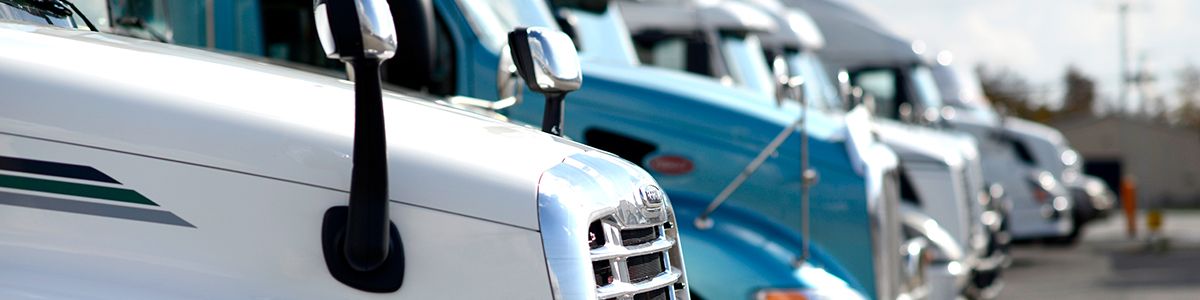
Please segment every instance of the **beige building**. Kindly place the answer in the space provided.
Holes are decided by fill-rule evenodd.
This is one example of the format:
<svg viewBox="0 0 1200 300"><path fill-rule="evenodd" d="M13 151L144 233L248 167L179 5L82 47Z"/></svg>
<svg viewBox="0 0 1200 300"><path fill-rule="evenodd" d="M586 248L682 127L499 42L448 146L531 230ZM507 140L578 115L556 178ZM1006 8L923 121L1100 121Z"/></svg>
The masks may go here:
<svg viewBox="0 0 1200 300"><path fill-rule="evenodd" d="M1050 125L1059 129L1085 160L1085 172L1101 177L1117 191L1115 183L1120 174L1132 175L1137 180L1139 207L1178 207L1183 206L1200 207L1200 132L1190 129L1176 128L1144 121L1110 117L1104 118L1078 117L1058 120Z"/></svg>

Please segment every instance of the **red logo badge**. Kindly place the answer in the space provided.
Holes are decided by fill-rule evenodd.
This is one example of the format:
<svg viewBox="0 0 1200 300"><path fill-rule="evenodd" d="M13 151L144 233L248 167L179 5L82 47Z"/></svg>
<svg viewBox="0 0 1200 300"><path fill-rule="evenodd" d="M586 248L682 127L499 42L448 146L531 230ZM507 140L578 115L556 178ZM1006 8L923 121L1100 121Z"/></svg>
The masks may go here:
<svg viewBox="0 0 1200 300"><path fill-rule="evenodd" d="M650 169L658 173L666 175L682 175L693 171L694 165L692 161L682 156L674 155L664 155L653 158L649 163Z"/></svg>

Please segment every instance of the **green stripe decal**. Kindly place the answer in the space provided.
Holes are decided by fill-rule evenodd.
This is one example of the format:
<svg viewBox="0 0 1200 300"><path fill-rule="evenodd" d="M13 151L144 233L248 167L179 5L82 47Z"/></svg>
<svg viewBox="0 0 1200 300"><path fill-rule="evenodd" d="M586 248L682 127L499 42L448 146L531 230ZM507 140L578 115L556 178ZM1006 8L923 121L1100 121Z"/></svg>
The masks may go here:
<svg viewBox="0 0 1200 300"><path fill-rule="evenodd" d="M158 206L157 204L138 193L131 190L90 185L33 178L22 177L0 174L0 187L67 195L102 199L122 202Z"/></svg>

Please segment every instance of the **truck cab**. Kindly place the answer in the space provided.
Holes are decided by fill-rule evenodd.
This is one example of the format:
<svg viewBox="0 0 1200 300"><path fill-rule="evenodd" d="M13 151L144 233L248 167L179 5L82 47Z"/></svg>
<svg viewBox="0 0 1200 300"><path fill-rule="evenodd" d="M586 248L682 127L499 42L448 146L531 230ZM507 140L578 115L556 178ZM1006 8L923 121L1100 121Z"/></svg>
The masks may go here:
<svg viewBox="0 0 1200 300"><path fill-rule="evenodd" d="M816 84L788 87L779 86L763 54L762 44L775 31L793 24L778 24L774 18L747 4L733 1L700 2L696 1L649 1L636 3L620 1L619 5L634 39L641 62L661 68L707 77L709 81L751 93L751 97L740 99L744 103L774 110L803 120L802 144L807 141L813 166L820 171L831 154L827 145L848 137L845 146L853 149L849 153L866 153L860 149L885 148L867 132L859 131L870 126L867 119L846 116L827 106L828 100L822 97L837 97L836 93ZM898 255L876 260L875 269L855 268L851 272L857 280L873 287L868 294L876 298L889 298L908 294L910 289L901 284L902 271ZM828 176L821 170L821 182L812 188L809 216L812 228L835 228L837 211L835 203L845 203L831 188L839 183L826 181ZM810 231L812 239L830 250L846 264L860 265L867 258L852 256L854 246L838 230L818 229ZM887 221L878 234L889 245L900 245L899 225ZM899 221L895 213L897 202L875 204L885 208L891 221ZM802 87L806 96L818 100L801 102L789 94ZM821 79L804 77L800 80L812 79L814 83Z"/></svg>
<svg viewBox="0 0 1200 300"><path fill-rule="evenodd" d="M1081 169L1082 163L1077 153L1070 149L1059 131L1042 125L1002 115L995 110L983 94L977 79L968 71L961 70L952 64L952 54L939 54L946 58L933 65L932 70L949 117L945 119L945 127L974 135L980 143L980 150L984 157L986 176L1004 183L1012 210L1018 210L1013 223L1021 223L1012 234L1019 239L1046 237L1053 242L1071 243L1088 218L1093 215L1086 207L1111 207L1101 189L1086 190ZM1038 220L1055 219L1064 214L1071 214L1070 227L1065 227L1065 219L1048 223ZM1070 212L1063 203L1068 199L1049 196L1067 194L1071 195ZM1044 180L1040 178L1045 171L1051 174L1054 180Z"/></svg>
<svg viewBox="0 0 1200 300"><path fill-rule="evenodd" d="M653 177L638 167L605 152L547 134L438 104L426 94L381 92L366 69L358 67L354 82L201 50L73 28L79 13L56 1L4 1L0 21L0 87L7 91L0 101L0 195L1 276L8 282L0 297L14 299L142 298L207 299L250 298L325 299L441 299L445 298L568 299L690 299L673 207ZM337 38L379 38L359 54L338 45L340 59L384 59L396 43L413 42L410 36L388 32L377 20L391 19L386 2L322 2L332 8L325 26L358 29ZM372 227L385 236L382 250L355 245L373 245ZM373 18L344 20L347 6ZM422 20L408 19L410 29L421 29ZM360 202L379 206L380 210L361 210ZM385 252L373 265L371 251ZM13 11L38 18L12 18ZM599 289L596 282L621 283ZM408 8L420 2L392 2ZM361 163L368 156L381 164Z"/></svg>

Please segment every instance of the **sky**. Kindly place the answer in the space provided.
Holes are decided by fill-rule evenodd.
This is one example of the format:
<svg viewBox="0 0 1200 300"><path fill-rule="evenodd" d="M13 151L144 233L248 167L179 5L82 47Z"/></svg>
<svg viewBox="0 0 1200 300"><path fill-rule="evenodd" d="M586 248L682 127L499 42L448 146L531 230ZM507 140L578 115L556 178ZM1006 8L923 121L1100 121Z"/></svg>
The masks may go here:
<svg viewBox="0 0 1200 300"><path fill-rule="evenodd" d="M1068 65L1073 65L1096 80L1102 100L1115 102L1119 83L1118 0L840 0L860 8L902 36L924 41L933 52L943 49L954 52L955 64L974 66L981 63L994 67L1007 67L1027 78L1052 105L1057 105L1063 91L1062 77ZM1127 0L1130 4L1128 28L1131 67L1142 67L1157 78L1146 90L1146 94L1164 96L1168 106L1175 105L1175 75L1184 64L1200 64L1200 0ZM1130 93L1130 109L1138 104L1138 94Z"/></svg>

